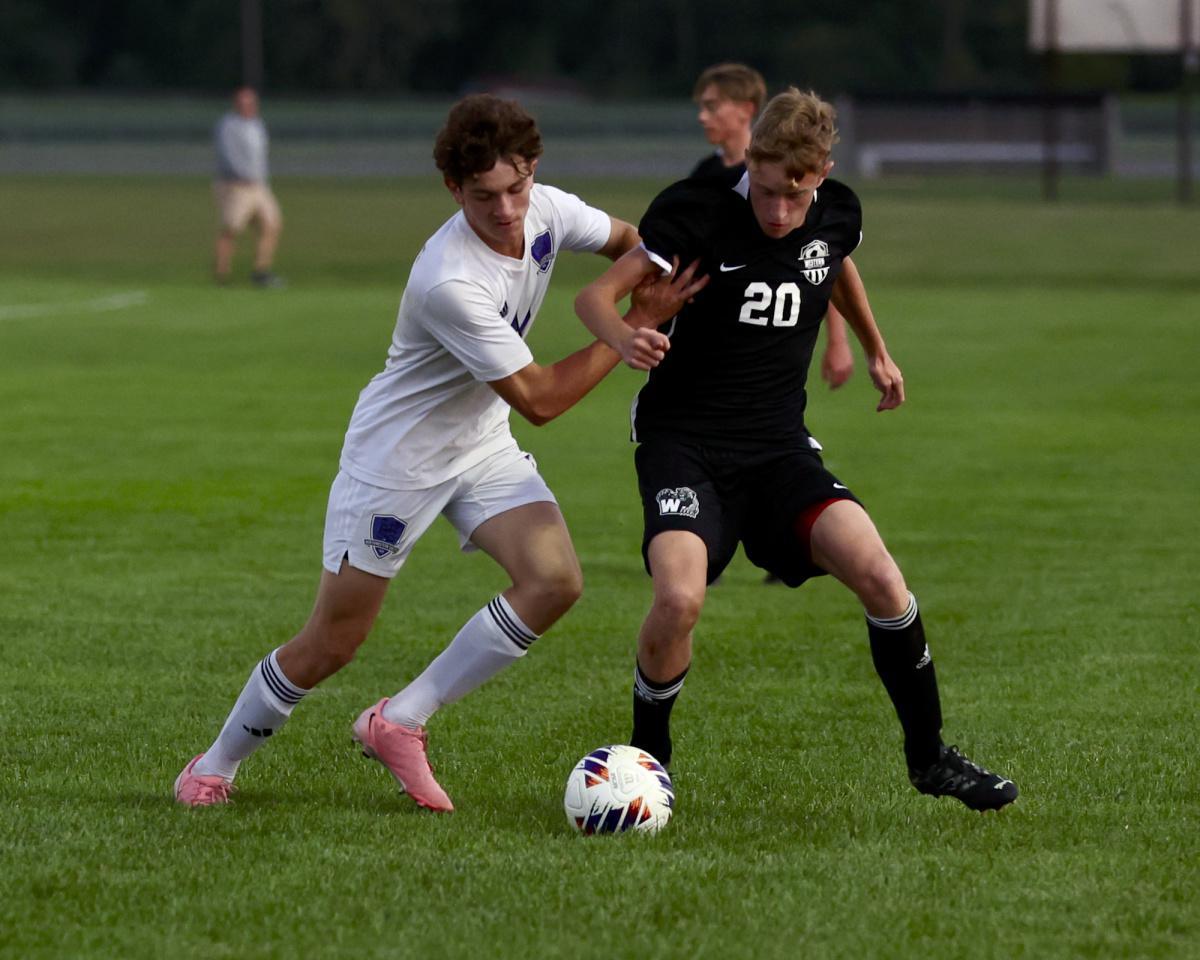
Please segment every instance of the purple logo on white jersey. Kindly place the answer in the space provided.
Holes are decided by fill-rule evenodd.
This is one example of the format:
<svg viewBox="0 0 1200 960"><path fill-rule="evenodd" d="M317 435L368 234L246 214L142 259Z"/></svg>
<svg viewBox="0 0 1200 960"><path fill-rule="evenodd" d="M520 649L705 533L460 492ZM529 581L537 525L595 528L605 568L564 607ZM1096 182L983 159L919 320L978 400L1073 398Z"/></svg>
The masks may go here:
<svg viewBox="0 0 1200 960"><path fill-rule="evenodd" d="M520 318L519 308L515 311L510 323L512 327L519 336L524 337L531 321L531 310L527 311L523 319Z"/></svg>
<svg viewBox="0 0 1200 960"><path fill-rule="evenodd" d="M531 256L541 272L548 271L554 259L553 238L550 229L539 234L534 240L531 246Z"/></svg>

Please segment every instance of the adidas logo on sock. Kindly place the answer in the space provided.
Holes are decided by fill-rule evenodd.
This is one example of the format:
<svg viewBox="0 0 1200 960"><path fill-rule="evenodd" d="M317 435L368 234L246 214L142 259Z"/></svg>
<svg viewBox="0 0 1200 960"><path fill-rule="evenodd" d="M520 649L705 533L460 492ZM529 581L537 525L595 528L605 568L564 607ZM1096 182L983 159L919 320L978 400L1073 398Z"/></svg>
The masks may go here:
<svg viewBox="0 0 1200 960"><path fill-rule="evenodd" d="M244 724L242 726L245 731L256 737L260 737L264 738L272 736L273 732L273 729L267 728L262 729L252 728Z"/></svg>

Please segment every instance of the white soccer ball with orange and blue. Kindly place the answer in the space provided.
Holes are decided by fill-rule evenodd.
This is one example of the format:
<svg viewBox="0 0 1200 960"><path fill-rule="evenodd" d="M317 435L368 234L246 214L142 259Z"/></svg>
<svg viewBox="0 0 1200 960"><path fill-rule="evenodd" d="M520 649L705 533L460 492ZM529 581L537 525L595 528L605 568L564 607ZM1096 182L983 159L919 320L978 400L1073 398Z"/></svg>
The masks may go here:
<svg viewBox="0 0 1200 960"><path fill-rule="evenodd" d="M586 835L632 831L653 834L665 827L672 815L674 800L672 781L665 768L649 753L628 745L612 745L596 749L581 759L568 777L564 799L564 805L568 820L575 829Z"/></svg>

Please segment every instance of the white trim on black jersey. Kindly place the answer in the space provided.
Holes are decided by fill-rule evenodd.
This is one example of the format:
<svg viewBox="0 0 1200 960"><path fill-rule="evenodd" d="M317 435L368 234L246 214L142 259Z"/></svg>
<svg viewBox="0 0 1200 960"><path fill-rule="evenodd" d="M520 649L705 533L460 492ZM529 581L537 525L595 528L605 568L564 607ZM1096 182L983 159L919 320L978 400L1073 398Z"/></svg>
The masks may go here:
<svg viewBox="0 0 1200 960"><path fill-rule="evenodd" d="M648 257L660 270L664 274L670 275L673 271L673 265L660 256L652 251L643 242L639 244L640 249L644 251Z"/></svg>

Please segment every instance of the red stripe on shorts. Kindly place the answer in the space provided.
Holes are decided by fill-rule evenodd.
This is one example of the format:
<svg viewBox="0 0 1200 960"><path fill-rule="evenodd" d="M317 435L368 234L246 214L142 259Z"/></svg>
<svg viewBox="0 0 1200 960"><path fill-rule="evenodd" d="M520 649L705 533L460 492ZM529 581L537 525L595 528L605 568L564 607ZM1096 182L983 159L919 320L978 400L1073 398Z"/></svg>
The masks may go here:
<svg viewBox="0 0 1200 960"><path fill-rule="evenodd" d="M847 498L837 497L828 499L811 504L802 511L795 521L794 529L798 537L808 549L810 561L812 557L811 548L811 533L816 521L828 507Z"/></svg>

